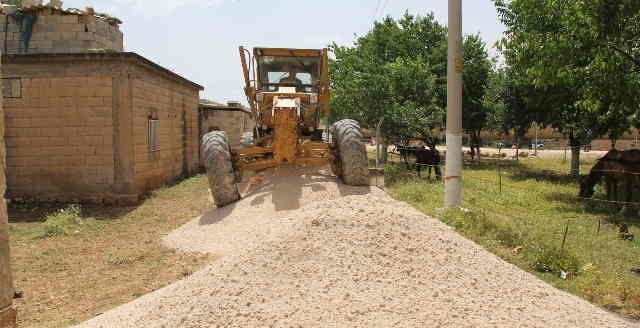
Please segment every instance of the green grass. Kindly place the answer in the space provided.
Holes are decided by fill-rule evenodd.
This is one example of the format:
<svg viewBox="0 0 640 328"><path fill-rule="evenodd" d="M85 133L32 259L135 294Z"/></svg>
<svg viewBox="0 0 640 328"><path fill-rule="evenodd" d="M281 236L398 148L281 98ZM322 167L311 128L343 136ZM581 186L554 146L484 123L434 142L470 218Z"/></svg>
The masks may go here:
<svg viewBox="0 0 640 328"><path fill-rule="evenodd" d="M439 219L455 228L458 232L509 262L536 275L554 286L580 296L596 304L636 319L640 319L640 276L629 271L640 266L640 241L623 241L618 238L618 223L625 222L640 239L640 219L620 216L618 207L607 204L588 203L577 199L579 179L567 176L569 163L558 159L522 159L518 162L501 161L502 190L500 186L496 161L483 161L467 164L463 172L463 210L443 210L443 183L416 177L415 172L407 171L402 164L391 163L386 166L385 175L387 190L392 197L409 203L421 211ZM560 280L560 271L571 272L575 277L570 280ZM582 162L582 172L587 172L595 161L587 160ZM602 188L597 188L595 197L604 198ZM563 247L564 230L568 227L566 239Z"/></svg>

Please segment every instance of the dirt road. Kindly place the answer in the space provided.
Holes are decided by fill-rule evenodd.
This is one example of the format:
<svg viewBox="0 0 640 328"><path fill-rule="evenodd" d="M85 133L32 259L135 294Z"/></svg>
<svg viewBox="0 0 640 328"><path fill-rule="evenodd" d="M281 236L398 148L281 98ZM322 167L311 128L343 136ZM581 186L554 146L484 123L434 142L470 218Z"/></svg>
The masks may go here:
<svg viewBox="0 0 640 328"><path fill-rule="evenodd" d="M182 280L94 318L78 327L637 327L637 325L596 307L583 300L554 288L531 275L499 259L437 220L425 216L406 204L394 200L376 188L342 186L328 173L301 172L293 169L283 168L264 173L262 185L247 194L243 200L227 208L213 209L165 237L166 245L185 251L216 252L224 257Z"/></svg>
<svg viewBox="0 0 640 328"><path fill-rule="evenodd" d="M543 158L566 158L568 162L571 157L571 152L568 148L565 155L565 150L561 150L539 149L536 157ZM580 158L599 158L605 155L608 151L581 151ZM498 149L494 148L486 148L482 147L480 152L484 155L489 154L493 154L498 153ZM515 156L515 149L503 149L502 152L509 156ZM367 145L367 150L371 152L376 152L376 146ZM525 152L528 154L532 154L535 152L533 150L525 149L520 149L520 152ZM440 152L446 151L446 146L442 145L436 147ZM463 151L467 152L470 149L467 147L463 147ZM392 145L389 149L389 152L393 150Z"/></svg>

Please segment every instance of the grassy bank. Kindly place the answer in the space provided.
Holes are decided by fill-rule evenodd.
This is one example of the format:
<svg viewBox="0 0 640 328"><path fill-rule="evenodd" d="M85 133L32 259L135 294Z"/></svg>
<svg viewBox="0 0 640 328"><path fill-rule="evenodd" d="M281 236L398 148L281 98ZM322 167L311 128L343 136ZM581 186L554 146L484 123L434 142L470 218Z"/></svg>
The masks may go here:
<svg viewBox="0 0 640 328"><path fill-rule="evenodd" d="M16 300L19 311L19 327L64 327L78 323L186 276L209 261L210 257L202 255L177 253L161 245L161 236L190 220L212 206L205 176L196 176L171 187L163 188L154 192L139 206L133 207L110 208L89 206L41 207L11 205L9 209L12 264L16 289L24 291L24 298Z"/></svg>
<svg viewBox="0 0 640 328"><path fill-rule="evenodd" d="M502 190L500 186L496 161L485 161L466 164L463 175L463 210L442 210L443 198L443 183L417 178L412 171L407 171L402 164L392 163L388 164L385 177L389 193L395 198L409 203L426 214L439 218L461 233L507 261L538 276L552 285L580 296L598 305L636 319L640 319L640 275L631 272L630 268L640 268L640 220L636 218L626 218L619 214L619 207L608 204L582 201L576 198L579 186L578 180L567 176L568 164L559 159L525 159L518 162L501 161ZM635 241L624 241L618 238L618 224L625 222L638 237ZM568 280L560 279L560 271L570 272L574 277ZM582 172L587 172L594 162L584 160ZM604 198L602 190L598 189L595 197Z"/></svg>

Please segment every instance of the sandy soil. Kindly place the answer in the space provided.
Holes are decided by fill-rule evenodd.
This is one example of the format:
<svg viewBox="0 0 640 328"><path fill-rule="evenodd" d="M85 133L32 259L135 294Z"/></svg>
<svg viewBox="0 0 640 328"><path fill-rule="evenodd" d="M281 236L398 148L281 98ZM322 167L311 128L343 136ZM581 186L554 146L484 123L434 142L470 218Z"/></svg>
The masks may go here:
<svg viewBox="0 0 640 328"><path fill-rule="evenodd" d="M200 251L221 253L223 258L182 280L94 318L78 327L637 327L637 325L550 286L531 275L503 261L462 237L441 222L423 215L406 204L394 200L376 188L346 187L327 174L303 173L287 168L265 173L263 185L252 191L241 201L227 208L213 209L167 236L165 244L186 251Z"/></svg>

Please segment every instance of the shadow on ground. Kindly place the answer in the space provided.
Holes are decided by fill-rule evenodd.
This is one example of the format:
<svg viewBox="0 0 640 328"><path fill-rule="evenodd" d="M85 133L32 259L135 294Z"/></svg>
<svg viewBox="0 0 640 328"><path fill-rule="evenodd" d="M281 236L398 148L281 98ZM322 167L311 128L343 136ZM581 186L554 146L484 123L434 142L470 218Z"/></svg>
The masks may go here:
<svg viewBox="0 0 640 328"><path fill-rule="evenodd" d="M16 203L10 203L7 208L9 220L10 223L25 223L44 222L48 216L56 212L71 206L71 204L37 203L24 204ZM135 206L118 207L114 206L106 206L86 204L81 204L81 211L80 216L83 218L93 218L97 220L106 221L116 220L124 216L133 211L144 203L144 201Z"/></svg>
<svg viewBox="0 0 640 328"><path fill-rule="evenodd" d="M335 183L341 197L352 195L363 195L371 192L371 186L346 186L335 176L322 169L310 169L290 167L280 167L275 169L264 170L244 179L239 188L243 193L242 199L238 202L248 202L251 208L267 207L272 206L276 212L298 210L302 205L303 193L318 193L327 191L326 183ZM238 209L237 202L224 207L212 209L204 213L199 221L199 225L205 225L218 223Z"/></svg>

